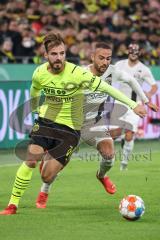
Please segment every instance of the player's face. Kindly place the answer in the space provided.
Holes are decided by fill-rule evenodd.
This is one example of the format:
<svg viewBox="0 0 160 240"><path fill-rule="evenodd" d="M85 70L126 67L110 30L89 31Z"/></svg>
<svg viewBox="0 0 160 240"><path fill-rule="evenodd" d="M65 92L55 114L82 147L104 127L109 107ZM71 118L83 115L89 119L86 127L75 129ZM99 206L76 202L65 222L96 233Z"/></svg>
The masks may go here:
<svg viewBox="0 0 160 240"><path fill-rule="evenodd" d="M130 61L135 62L139 59L139 55L140 53L139 48L136 44L136 48L134 49L135 48L131 49L133 48L129 48L128 53L128 57Z"/></svg>
<svg viewBox="0 0 160 240"><path fill-rule="evenodd" d="M138 53L134 54L136 53L129 53L128 58L133 62L138 60L139 58L139 54Z"/></svg>
<svg viewBox="0 0 160 240"><path fill-rule="evenodd" d="M52 71L57 73L62 71L64 69L66 53L65 52L65 47L63 43L59 45L54 47L50 48L46 54L46 57L49 63L52 70Z"/></svg>
<svg viewBox="0 0 160 240"><path fill-rule="evenodd" d="M99 76L103 75L104 73L107 69L111 62L112 56L112 51L111 49L107 49L100 48L96 49L94 54L92 55L92 59L94 67L96 70Z"/></svg>

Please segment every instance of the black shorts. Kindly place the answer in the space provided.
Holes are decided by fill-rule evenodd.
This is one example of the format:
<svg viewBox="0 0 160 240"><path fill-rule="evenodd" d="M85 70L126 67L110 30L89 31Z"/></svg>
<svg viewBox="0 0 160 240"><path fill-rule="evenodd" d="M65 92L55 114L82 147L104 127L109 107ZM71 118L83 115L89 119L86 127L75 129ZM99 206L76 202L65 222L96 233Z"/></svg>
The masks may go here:
<svg viewBox="0 0 160 240"><path fill-rule="evenodd" d="M74 150L78 144L79 143L80 135L80 131L78 130L74 130L69 127L65 125L59 124L47 119L43 118L38 118L38 120L35 120L35 122L30 135L31 141L30 139L30 144L35 144L40 146L44 148L44 150L47 150L50 155L58 161L64 165L66 165L70 158Z"/></svg>

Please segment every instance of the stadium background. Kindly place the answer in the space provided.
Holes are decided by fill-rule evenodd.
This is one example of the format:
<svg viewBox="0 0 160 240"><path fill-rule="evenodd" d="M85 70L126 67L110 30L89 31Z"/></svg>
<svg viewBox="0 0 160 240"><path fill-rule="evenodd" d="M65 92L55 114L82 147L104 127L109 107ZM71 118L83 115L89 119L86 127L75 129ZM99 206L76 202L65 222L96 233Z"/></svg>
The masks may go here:
<svg viewBox="0 0 160 240"><path fill-rule="evenodd" d="M41 0L29 1L17 0L13 1L1 0L0 5L0 129L0 167L1 174L0 207L4 207L10 193L16 170L15 164L20 163L14 153L14 146L25 138L25 134L13 131L9 124L9 118L14 109L29 99L29 90L32 74L37 65L44 62L42 43L44 34L50 30L57 30L62 32L67 46L67 59L84 66L89 63L91 46L97 41L105 41L113 45L113 63L127 57L127 45L132 41L138 41L141 45L143 54L140 60L150 67L160 88L160 2L156 0L93 0L73 1ZM106 195L95 180L95 171L98 165L96 152L86 146L82 146L79 153L75 154L72 161L56 184L56 194L50 198L48 211L38 213L33 205L40 183L38 170L32 181L33 188L29 190L22 205L24 216L15 218L15 225L11 224L13 220L0 219L1 228L0 233L4 239L16 239L21 236L25 239L45 238L53 239L50 232L54 232L54 239L101 239L105 236L115 239L158 239L159 233L159 207L158 194L155 186L159 178L159 164L158 160L160 156L159 147L160 127L149 123L152 118L160 119L160 112L156 113L149 111L147 117L140 121L137 137L143 140L137 140L133 157L138 159L130 163L130 170L123 175L119 171L119 164L116 164L112 172L112 178L117 183L119 191L115 198ZM118 203L123 196L130 193L140 194L144 199L148 210L140 225L132 225L125 222L118 216ZM160 107L160 89L152 101ZM43 217L43 233L38 230L41 225L41 213ZM29 115L25 122L31 124L33 120ZM116 148L117 153L120 148L118 142ZM69 187L72 183L73 196ZM47 222L54 224L54 231L52 226ZM21 225L21 231L16 227ZM32 233L28 232L28 225ZM62 230L62 225L67 227ZM145 153L147 157L143 158Z"/></svg>

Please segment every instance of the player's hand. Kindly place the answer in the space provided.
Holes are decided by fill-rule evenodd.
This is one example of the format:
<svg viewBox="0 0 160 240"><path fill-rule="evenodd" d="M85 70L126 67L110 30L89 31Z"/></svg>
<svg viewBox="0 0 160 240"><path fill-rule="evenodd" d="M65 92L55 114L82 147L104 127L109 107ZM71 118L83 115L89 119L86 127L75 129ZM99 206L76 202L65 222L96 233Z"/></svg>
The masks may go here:
<svg viewBox="0 0 160 240"><path fill-rule="evenodd" d="M138 104L133 110L136 114L143 118L144 117L145 117L147 113L145 107L142 105Z"/></svg>
<svg viewBox="0 0 160 240"><path fill-rule="evenodd" d="M147 105L152 111L157 112L158 112L159 108L157 105L150 102L148 102Z"/></svg>

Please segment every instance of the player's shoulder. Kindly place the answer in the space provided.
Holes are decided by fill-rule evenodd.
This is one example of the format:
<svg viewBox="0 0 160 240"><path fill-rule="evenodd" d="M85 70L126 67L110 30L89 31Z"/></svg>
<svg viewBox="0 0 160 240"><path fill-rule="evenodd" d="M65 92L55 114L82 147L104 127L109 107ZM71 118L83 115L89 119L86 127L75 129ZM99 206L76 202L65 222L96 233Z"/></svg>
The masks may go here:
<svg viewBox="0 0 160 240"><path fill-rule="evenodd" d="M91 72L87 69L84 68L84 67L68 62L66 62L66 74L72 75L70 76L74 78L71 79L74 79L81 78L81 76L87 73L87 74L91 75Z"/></svg>
<svg viewBox="0 0 160 240"><path fill-rule="evenodd" d="M48 62L46 62L42 64L38 66L37 66L34 72L34 74L37 74L35 75L40 74L41 74L45 72L47 68L48 64Z"/></svg>
<svg viewBox="0 0 160 240"><path fill-rule="evenodd" d="M124 69L118 66L117 67L115 63L114 65L109 65L108 69L106 70L108 70L108 74L112 75L113 76L113 82L115 79L114 78L121 78L124 71L122 70Z"/></svg>
<svg viewBox="0 0 160 240"><path fill-rule="evenodd" d="M116 69L116 66L112 64L110 64L107 69L106 72L111 73Z"/></svg>
<svg viewBox="0 0 160 240"><path fill-rule="evenodd" d="M127 63L128 60L126 59L121 60L117 61L114 65L116 67L121 66Z"/></svg>
<svg viewBox="0 0 160 240"><path fill-rule="evenodd" d="M46 62L42 64L37 67L34 71L32 77L32 81L37 82L40 84L42 83L42 80L44 82L46 78L46 75L50 74L49 73L47 70L48 64L50 63Z"/></svg>
<svg viewBox="0 0 160 240"><path fill-rule="evenodd" d="M91 71L91 68L92 64L88 64L90 65L82 65L82 67L84 70Z"/></svg>
<svg viewBox="0 0 160 240"><path fill-rule="evenodd" d="M115 65L110 64L102 76L108 77L109 76L113 74L115 70Z"/></svg>
<svg viewBox="0 0 160 240"><path fill-rule="evenodd" d="M77 72L81 72L82 71L83 73L84 69L84 68L80 66L70 62L66 61L66 63L65 67L68 73L74 74L75 72L77 75Z"/></svg>
<svg viewBox="0 0 160 240"><path fill-rule="evenodd" d="M138 65L139 67L144 70L149 71L149 67L145 65L145 64L140 61L139 60Z"/></svg>

